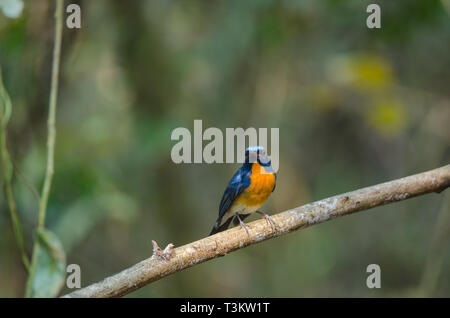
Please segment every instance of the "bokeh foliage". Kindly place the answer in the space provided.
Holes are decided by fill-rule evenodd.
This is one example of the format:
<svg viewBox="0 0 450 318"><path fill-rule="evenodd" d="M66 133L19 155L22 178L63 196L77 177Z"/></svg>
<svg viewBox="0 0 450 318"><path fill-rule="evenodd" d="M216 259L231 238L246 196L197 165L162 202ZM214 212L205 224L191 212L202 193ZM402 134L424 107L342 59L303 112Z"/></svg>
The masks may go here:
<svg viewBox="0 0 450 318"><path fill-rule="evenodd" d="M377 1L382 9L382 29L370 30L365 27L366 7L371 1L304 0L194 1L99 0L78 2L82 9L82 29L64 29L60 87L58 102L55 171L46 226L60 238L69 264L80 264L83 286L105 277L152 255L151 241L178 246L205 236L215 221L220 195L238 164L174 164L170 157L172 130L177 127L193 128L193 119L202 119L205 127L280 127L280 166L277 189L263 210L273 214L307 202L444 165L449 162L450 128L450 5L448 0L427 0ZM191 296L270 296L277 297L330 296L450 296L449 220L450 200L448 193L417 198L325 223L260 245L253 246L158 281L131 294L138 297ZM0 58L5 84L14 105L7 136L10 154L18 169L34 187L40 188L44 176L46 129L53 37L53 0L26 1L21 17L13 19L0 15ZM0 296L22 296L26 279L2 191L0 206ZM37 202L29 188L15 176L13 185L29 253L36 223ZM378 263L382 270L382 289L370 290L365 286L367 264Z"/></svg>

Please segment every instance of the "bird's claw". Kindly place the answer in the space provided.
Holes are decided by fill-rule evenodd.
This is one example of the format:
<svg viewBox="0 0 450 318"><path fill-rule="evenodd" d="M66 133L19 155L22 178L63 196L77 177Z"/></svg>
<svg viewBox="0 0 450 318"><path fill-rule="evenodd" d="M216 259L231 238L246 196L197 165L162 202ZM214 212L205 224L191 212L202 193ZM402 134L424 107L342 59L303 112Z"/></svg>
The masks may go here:
<svg viewBox="0 0 450 318"><path fill-rule="evenodd" d="M260 214L265 218L267 223L270 224L271 227L273 232L275 231L276 226L275 224L268 214L258 211L255 211Z"/></svg>
<svg viewBox="0 0 450 318"><path fill-rule="evenodd" d="M236 214L236 216L238 220L241 227L242 228L244 228L248 236L250 237L249 230L248 232L248 227L240 218L238 214Z"/></svg>

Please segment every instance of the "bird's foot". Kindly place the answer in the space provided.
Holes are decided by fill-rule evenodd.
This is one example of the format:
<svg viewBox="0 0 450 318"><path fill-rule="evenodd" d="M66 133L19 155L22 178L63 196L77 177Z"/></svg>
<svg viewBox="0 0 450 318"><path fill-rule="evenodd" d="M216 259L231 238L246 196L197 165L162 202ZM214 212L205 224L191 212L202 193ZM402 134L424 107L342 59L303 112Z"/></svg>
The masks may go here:
<svg viewBox="0 0 450 318"><path fill-rule="evenodd" d="M265 213L260 211L255 211L258 213L262 215L263 215L263 216L270 225L271 225L272 231L275 231L275 224L268 214Z"/></svg>
<svg viewBox="0 0 450 318"><path fill-rule="evenodd" d="M237 218L242 229L243 227L247 233L248 236L250 236L248 229L248 226L240 219L239 214L236 214L236 218Z"/></svg>

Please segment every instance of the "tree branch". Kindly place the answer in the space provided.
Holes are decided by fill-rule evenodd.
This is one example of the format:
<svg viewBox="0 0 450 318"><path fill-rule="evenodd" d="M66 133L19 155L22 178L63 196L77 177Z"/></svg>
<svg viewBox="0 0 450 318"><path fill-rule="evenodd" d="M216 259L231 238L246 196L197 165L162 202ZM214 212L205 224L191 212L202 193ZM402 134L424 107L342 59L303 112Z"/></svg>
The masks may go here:
<svg viewBox="0 0 450 318"><path fill-rule="evenodd" d="M292 209L272 216L272 220L277 224L275 232L272 232L271 226L263 219L249 223L250 235L238 226L234 228L177 248L164 255L165 251L170 249L169 245L163 252L155 243L153 256L121 272L96 283L68 294L63 297L120 297L140 288L145 285L182 270L253 244L338 217L390 203L433 192L439 193L450 186L450 164L440 168L388 182L339 195Z"/></svg>

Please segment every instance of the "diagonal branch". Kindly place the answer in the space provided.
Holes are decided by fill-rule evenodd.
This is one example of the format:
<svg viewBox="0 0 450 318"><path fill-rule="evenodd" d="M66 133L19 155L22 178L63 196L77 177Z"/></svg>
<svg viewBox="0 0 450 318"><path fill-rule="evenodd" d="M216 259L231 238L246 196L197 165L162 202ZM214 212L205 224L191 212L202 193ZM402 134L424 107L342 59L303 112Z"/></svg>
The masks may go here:
<svg viewBox="0 0 450 318"><path fill-rule="evenodd" d="M237 227L171 250L169 246L163 251L154 243L157 252L151 257L102 281L68 294L63 297L120 297L140 288L147 284L179 271L250 245L338 217L390 203L433 192L439 193L450 186L450 164L440 168L373 186L357 190L315 202L271 216L276 225L276 231L272 232L271 226L264 220L260 220L249 223L250 231L250 237L242 228ZM168 250L168 255L162 254Z"/></svg>

